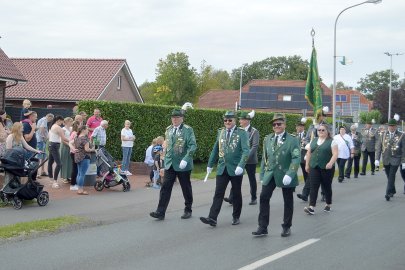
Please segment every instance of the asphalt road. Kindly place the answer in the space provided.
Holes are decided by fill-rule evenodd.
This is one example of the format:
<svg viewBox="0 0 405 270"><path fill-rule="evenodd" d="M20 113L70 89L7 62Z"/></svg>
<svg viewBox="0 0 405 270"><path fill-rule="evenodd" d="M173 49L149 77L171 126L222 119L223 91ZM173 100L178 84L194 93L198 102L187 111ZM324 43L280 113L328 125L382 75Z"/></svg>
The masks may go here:
<svg viewBox="0 0 405 270"><path fill-rule="evenodd" d="M183 202L180 187L176 185L165 221L157 221L149 217L148 213L156 208L159 191L142 189L128 193L112 192L71 200L62 200L53 202L44 209L34 205L25 207L20 212L10 208L1 210L1 224L6 219L10 222L55 216L65 214L72 214L85 216L102 223L102 225L0 245L0 269L197 269L398 269L405 270L405 234L403 230L405 222L405 197L403 193L403 183L398 173L396 184L398 192L390 202L385 201L384 194L386 181L382 171L377 176L368 176L342 183L333 182L333 204L331 213L323 213L323 203L319 202L315 216L308 216L303 211L305 203L296 198L292 234L288 239L280 237L283 210L281 190L277 189L271 201L271 217L268 236L259 238L252 237L251 232L257 228L258 205L249 207L248 180L244 180L244 202L240 225L231 226L232 207L224 203L218 219L218 226L214 228L200 222L198 216L207 216L213 195L214 181L193 183L194 199L193 217L189 220L181 220Z"/></svg>

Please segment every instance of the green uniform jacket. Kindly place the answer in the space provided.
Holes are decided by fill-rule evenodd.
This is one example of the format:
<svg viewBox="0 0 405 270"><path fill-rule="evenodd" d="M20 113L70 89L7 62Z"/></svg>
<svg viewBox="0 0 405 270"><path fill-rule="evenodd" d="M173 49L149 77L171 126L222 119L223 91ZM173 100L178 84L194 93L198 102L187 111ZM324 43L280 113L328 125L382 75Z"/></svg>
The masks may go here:
<svg viewBox="0 0 405 270"><path fill-rule="evenodd" d="M226 167L227 173L231 176L235 176L235 170L237 166L244 168L248 159L250 150L249 145L249 141L247 132L241 128L235 127L235 128L227 144L226 139L226 129L222 128L218 130L217 138L210 156L208 163L208 167L213 167L218 160L217 171L217 175L222 175Z"/></svg>
<svg viewBox="0 0 405 270"><path fill-rule="evenodd" d="M296 187L298 183L297 171L300 166L301 154L299 142L296 138L285 132L280 142L274 147L275 137L274 133L267 135L264 139L263 146L263 150L260 174L260 179L263 185L268 185L274 176L276 187ZM289 185L285 186L282 181L285 175L291 176L292 180Z"/></svg>
<svg viewBox="0 0 405 270"><path fill-rule="evenodd" d="M165 136L166 144L165 154L164 161L164 167L167 171L172 165L175 171L189 171L193 169L193 156L197 148L196 140L193 129L189 125L181 124L176 134L173 134L174 128L172 125L166 128ZM187 166L183 169L179 169L179 165L182 159L187 162Z"/></svg>

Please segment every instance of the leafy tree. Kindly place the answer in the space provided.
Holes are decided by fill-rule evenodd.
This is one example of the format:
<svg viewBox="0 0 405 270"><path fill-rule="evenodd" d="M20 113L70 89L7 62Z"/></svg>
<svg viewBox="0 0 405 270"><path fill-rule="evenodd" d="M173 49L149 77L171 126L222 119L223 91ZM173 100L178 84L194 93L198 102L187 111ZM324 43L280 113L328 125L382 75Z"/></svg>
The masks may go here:
<svg viewBox="0 0 405 270"><path fill-rule="evenodd" d="M307 60L303 60L300 56L295 55L291 56L270 57L263 60L254 62L250 65L247 65L243 70L243 79L242 83L245 84L249 81L255 79L266 79L271 80L275 79L284 80L306 80L307 76L309 62ZM233 69L231 74L232 84L234 89L239 89L240 83L240 72L242 67L236 68L238 69Z"/></svg>
<svg viewBox="0 0 405 270"><path fill-rule="evenodd" d="M372 121L373 118L375 121L375 123L381 123L382 119L382 116L380 111L376 110L372 110L369 112L360 112L360 119L361 123L366 123L368 121Z"/></svg>
<svg viewBox="0 0 405 270"><path fill-rule="evenodd" d="M388 121L388 107L389 93L389 89L386 89L377 93L376 92L375 98L373 102L373 105L374 109L380 111L382 115L382 119L384 123ZM395 113L399 114L401 119L404 119L405 115L405 106L403 106L403 102L405 99L405 90L403 89L399 89L397 90L393 90L392 93L391 118Z"/></svg>
<svg viewBox="0 0 405 270"><path fill-rule="evenodd" d="M352 86L348 86L343 83L345 82L339 81L337 82L336 83L336 89L345 90L352 90L353 88ZM329 88L332 89L333 89L333 84L331 84Z"/></svg>
<svg viewBox="0 0 405 270"><path fill-rule="evenodd" d="M206 65L205 59L203 60L200 68L200 72L197 77L198 77L198 94L201 95L208 90L213 89L231 89L232 88L230 77L228 72L223 70L216 70L210 65Z"/></svg>
<svg viewBox="0 0 405 270"><path fill-rule="evenodd" d="M158 104L175 105L181 105L188 101L195 102L197 91L197 78L195 69L191 67L187 55L182 52L168 54L165 60L160 59L157 65L156 74L156 83L157 87L154 95Z"/></svg>
<svg viewBox="0 0 405 270"><path fill-rule="evenodd" d="M151 104L156 103L156 100L154 94L156 93L157 85L156 87L156 82L150 82L146 81L139 86L140 91L145 103Z"/></svg>
<svg viewBox="0 0 405 270"><path fill-rule="evenodd" d="M360 85L356 88L365 95L369 100L374 100L377 93L385 90L389 88L389 84L390 70L385 70L383 71L377 71L371 74L367 74L365 78L361 78L358 84ZM399 75L395 73L392 73L392 88L396 90L399 86Z"/></svg>

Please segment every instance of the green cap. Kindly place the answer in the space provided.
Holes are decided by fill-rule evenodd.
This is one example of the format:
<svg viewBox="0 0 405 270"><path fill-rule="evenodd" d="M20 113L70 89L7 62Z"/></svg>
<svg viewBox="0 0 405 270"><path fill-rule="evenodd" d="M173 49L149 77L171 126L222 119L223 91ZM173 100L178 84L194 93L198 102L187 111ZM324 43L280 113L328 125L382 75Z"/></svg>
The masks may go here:
<svg viewBox="0 0 405 270"><path fill-rule="evenodd" d="M273 119L271 120L271 124L272 123L277 120L281 120L285 122L286 122L286 118L284 113L276 113L273 115Z"/></svg>
<svg viewBox="0 0 405 270"><path fill-rule="evenodd" d="M180 109L173 109L172 114L171 112L171 117L184 117L184 111Z"/></svg>
<svg viewBox="0 0 405 270"><path fill-rule="evenodd" d="M225 111L224 118L228 119L231 118L236 118L236 115L234 111L227 111L226 113Z"/></svg>
<svg viewBox="0 0 405 270"><path fill-rule="evenodd" d="M391 119L388 121L388 125L391 126L396 126L397 125L397 121L395 119Z"/></svg>
<svg viewBox="0 0 405 270"><path fill-rule="evenodd" d="M249 113L245 111L241 111L239 116L239 120L240 119L252 120L252 117L248 114Z"/></svg>

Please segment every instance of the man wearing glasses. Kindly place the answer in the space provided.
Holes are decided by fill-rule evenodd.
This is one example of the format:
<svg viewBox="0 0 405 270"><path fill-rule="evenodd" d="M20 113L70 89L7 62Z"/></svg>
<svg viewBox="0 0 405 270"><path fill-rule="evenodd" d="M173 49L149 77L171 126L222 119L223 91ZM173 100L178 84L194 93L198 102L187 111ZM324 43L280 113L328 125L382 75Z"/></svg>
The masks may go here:
<svg viewBox="0 0 405 270"><path fill-rule="evenodd" d="M163 220L171 197L172 190L176 177L178 177L185 201L185 205L184 214L180 217L183 219L189 219L192 214L192 205L193 201L192 188L190 180L191 171L193 168L193 156L197 148L197 146L193 128L183 123L184 119L184 110L178 109L173 109L171 116L172 125L166 128L165 137L165 142L164 177L164 181L161 188L158 206L156 211L150 213L150 216L159 220Z"/></svg>
<svg viewBox="0 0 405 270"><path fill-rule="evenodd" d="M261 236L269 234L267 228L269 224L270 214L270 199L276 186L282 188L284 203L284 214L281 237L288 237L291 233L290 228L292 225L293 210L294 208L293 193L298 184L297 171L300 166L301 155L300 146L298 140L285 131L286 125L286 119L284 114L279 113L275 113L271 122L273 126L274 133L267 135L264 140L263 147L263 155L261 164L260 177L262 184L262 190L260 196L260 210L258 220L258 229L251 233L255 236Z"/></svg>
<svg viewBox="0 0 405 270"><path fill-rule="evenodd" d="M231 182L233 195L233 215L232 225L238 225L240 222L240 217L242 206L241 183L242 185L243 172L250 152L248 134L244 129L236 127L236 114L232 111L227 111L224 116L224 127L218 130L217 138L209 159L207 169L207 174L211 173L214 165L217 161L216 187L212 205L208 217L200 217L200 220L204 223L212 226L216 226L218 217L228 183Z"/></svg>

